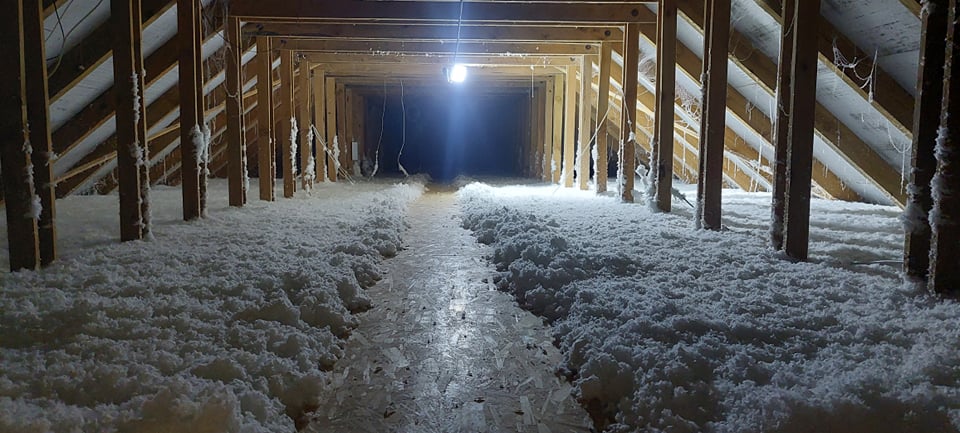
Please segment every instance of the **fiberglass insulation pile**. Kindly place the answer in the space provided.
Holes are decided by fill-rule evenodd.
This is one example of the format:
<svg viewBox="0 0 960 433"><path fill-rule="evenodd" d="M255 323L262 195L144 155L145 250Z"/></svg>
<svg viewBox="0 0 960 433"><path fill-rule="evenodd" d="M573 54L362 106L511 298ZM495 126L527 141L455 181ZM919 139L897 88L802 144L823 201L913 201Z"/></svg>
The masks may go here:
<svg viewBox="0 0 960 433"><path fill-rule="evenodd" d="M643 205L624 205L611 198L550 187L493 187L474 183L460 191L465 226L494 248L494 261L503 272L501 288L511 291L525 307L554 321L554 332L565 358L560 368L575 380L577 396L610 432L951 432L960 428L960 306L905 288L890 266L850 263L899 257L902 239L895 209L868 205L818 201L813 204L813 263L788 263L766 247L769 195L725 192L725 232L693 231L690 210L679 206L673 214L653 214Z"/></svg>
<svg viewBox="0 0 960 433"><path fill-rule="evenodd" d="M423 191L421 186L323 185L307 196L265 204L254 199L243 209L227 209L225 183L211 185L211 218L187 224L180 220L180 191L168 188L153 191L155 240L147 242L116 243L117 197L72 197L58 202L62 259L44 271L0 275L0 431L5 432L292 432L295 417L315 402L326 369L342 356L342 340L357 322L352 313L371 307L362 290L378 280L380 257L394 255L399 244L404 208Z"/></svg>

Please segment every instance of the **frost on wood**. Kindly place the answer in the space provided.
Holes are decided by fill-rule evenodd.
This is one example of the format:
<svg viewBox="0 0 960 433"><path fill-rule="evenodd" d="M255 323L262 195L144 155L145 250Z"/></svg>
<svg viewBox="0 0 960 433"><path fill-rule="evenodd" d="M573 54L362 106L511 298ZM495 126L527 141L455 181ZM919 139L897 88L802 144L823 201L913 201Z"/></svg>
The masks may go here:
<svg viewBox="0 0 960 433"><path fill-rule="evenodd" d="M371 306L364 290L380 278L380 257L397 253L406 206L422 192L422 186L404 185L390 187L339 185L324 200L336 200L337 206L322 206L314 198L224 214L198 225L178 224L180 192L176 189L160 188L153 194L164 229L153 242L119 245L111 241L113 228L101 218L116 204L107 197L76 197L63 203L63 230L78 230L88 236L102 232L102 239L90 239L57 265L40 272L0 275L0 360L0 432L294 432L293 418L321 398L321 384L327 379L325 369L343 356L343 340L358 321L354 314ZM226 206L227 184L217 180L211 183L211 197L225 197L218 205ZM261 224L269 220L286 222L283 226ZM302 236L306 230L320 236Z"/></svg>
<svg viewBox="0 0 960 433"><path fill-rule="evenodd" d="M938 168L931 182L931 196L933 200L933 206L928 216L928 221L933 231L936 232L942 222L940 215L940 204L944 198L956 192L950 190L946 179L945 179L941 170L945 167L952 158L946 142L948 138L949 131L946 126L941 126L938 131L938 135L935 150L935 154L938 161Z"/></svg>
<svg viewBox="0 0 960 433"><path fill-rule="evenodd" d="M831 264L787 263L767 249L765 239L748 233L687 230L685 217L618 205L615 200L569 191L559 195L551 188L518 187L494 188L474 183L459 192L464 226L493 248L492 259L501 271L499 287L513 294L522 305L550 321L564 358L561 368L575 383L577 397L610 432L738 432L867 431L887 433L910 431L960 432L960 329L956 325L960 305L940 302L919 292L905 291L896 270L845 266L836 258L898 254L903 246L892 208L815 200L813 215L824 235L842 233L844 241L819 245L835 257L817 257ZM745 215L729 223L748 227L765 215L770 195L737 192L730 213ZM623 224L644 228L624 235ZM884 228L864 233L863 226Z"/></svg>
<svg viewBox="0 0 960 433"><path fill-rule="evenodd" d="M298 172L297 167L297 160L298 148L297 139L299 132L297 121L296 117L291 117L290 120L291 129L290 134L290 148L289 159L291 167L291 171L294 176L296 176Z"/></svg>
<svg viewBox="0 0 960 433"><path fill-rule="evenodd" d="M132 88L133 104L133 108L134 124L140 124L142 104L141 103L141 97L139 75L135 72L131 75Z"/></svg>

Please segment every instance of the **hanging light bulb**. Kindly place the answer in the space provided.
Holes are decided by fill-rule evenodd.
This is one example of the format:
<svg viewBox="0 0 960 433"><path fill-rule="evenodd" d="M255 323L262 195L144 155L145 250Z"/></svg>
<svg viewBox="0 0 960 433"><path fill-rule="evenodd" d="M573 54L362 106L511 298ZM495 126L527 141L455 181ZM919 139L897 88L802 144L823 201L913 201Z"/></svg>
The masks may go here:
<svg viewBox="0 0 960 433"><path fill-rule="evenodd" d="M465 65L461 64L455 64L451 69L449 73L449 81L453 83L462 83L466 80L467 74L467 69Z"/></svg>

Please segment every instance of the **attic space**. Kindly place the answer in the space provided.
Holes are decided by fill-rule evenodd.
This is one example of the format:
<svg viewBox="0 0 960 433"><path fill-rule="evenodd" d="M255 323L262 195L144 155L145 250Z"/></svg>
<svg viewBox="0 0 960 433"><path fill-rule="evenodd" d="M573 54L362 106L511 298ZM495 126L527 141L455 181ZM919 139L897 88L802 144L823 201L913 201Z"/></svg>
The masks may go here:
<svg viewBox="0 0 960 433"><path fill-rule="evenodd" d="M921 432L960 433L960 95L957 0L9 0L0 18L0 266L0 335L0 433L151 432L257 433L466 432L680 433Z"/></svg>

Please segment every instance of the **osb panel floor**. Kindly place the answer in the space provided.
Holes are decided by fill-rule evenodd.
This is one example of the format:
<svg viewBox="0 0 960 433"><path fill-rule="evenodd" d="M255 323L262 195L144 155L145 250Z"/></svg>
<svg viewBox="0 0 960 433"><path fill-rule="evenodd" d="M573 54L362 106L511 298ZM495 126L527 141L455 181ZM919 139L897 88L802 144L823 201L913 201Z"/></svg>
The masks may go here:
<svg viewBox="0 0 960 433"><path fill-rule="evenodd" d="M491 281L494 270L482 256L489 251L459 226L458 208L453 193L428 193L412 205L407 219L411 226L403 237L406 249L385 263L389 270L384 280L368 291L375 308L361 315L361 324L348 341L345 359L337 364L323 394L328 397L312 415L304 431L329 433L338 432L590 432L588 416L570 394L571 387L553 374L561 358L541 320L517 307L512 296L496 291Z"/></svg>

